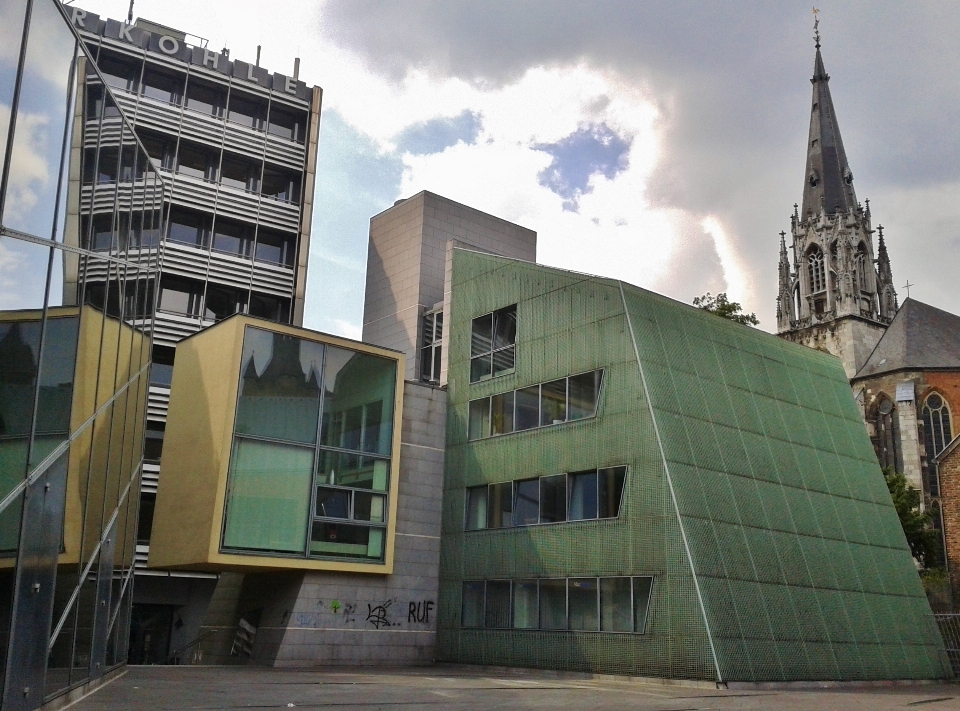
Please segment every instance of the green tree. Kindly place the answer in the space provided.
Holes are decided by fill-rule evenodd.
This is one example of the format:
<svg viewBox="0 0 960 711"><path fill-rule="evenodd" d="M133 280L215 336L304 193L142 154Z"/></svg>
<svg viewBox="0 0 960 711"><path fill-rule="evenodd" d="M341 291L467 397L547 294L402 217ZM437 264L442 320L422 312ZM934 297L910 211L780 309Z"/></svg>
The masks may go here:
<svg viewBox="0 0 960 711"><path fill-rule="evenodd" d="M746 325L755 326L760 323L755 313L744 313L740 303L729 301L726 293L722 292L714 296L708 291L704 296L693 298L693 306L735 322Z"/></svg>
<svg viewBox="0 0 960 711"><path fill-rule="evenodd" d="M891 468L886 468L883 473L912 555L924 569L934 568L941 564L941 546L940 535L932 526L933 514L931 510L920 511L921 493L908 483L906 477Z"/></svg>

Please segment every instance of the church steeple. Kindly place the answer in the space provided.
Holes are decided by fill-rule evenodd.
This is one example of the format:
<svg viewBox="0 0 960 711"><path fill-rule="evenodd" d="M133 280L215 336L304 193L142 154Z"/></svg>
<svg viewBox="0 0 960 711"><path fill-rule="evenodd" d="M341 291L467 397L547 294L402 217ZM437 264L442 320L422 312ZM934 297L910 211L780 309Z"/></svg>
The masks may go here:
<svg viewBox="0 0 960 711"><path fill-rule="evenodd" d="M853 184L853 176L848 164L842 141L829 87L829 76L826 72L821 52L818 32L813 79L813 93L801 216L806 219L823 211L829 215L848 212L857 205Z"/></svg>
<svg viewBox="0 0 960 711"><path fill-rule="evenodd" d="M828 75L823 64L817 20L815 24L815 55L812 100L805 175L801 208L791 214L792 260L788 257L788 245L781 234L777 307L778 333L784 338L832 353L840 357L850 378L858 371L896 312L896 299L889 261L881 236L877 258L875 254L869 201L866 209L858 203L830 92Z"/></svg>

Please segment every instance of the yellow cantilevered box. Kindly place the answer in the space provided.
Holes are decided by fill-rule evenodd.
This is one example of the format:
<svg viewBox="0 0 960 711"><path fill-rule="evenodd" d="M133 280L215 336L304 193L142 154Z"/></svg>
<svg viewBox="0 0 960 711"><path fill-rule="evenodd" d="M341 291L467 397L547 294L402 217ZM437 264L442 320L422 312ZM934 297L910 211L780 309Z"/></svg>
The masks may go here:
<svg viewBox="0 0 960 711"><path fill-rule="evenodd" d="M335 570L386 574L392 572L397 498L403 359L400 353L324 334L238 314L180 342L177 346L149 556L149 567L205 571L291 569Z"/></svg>

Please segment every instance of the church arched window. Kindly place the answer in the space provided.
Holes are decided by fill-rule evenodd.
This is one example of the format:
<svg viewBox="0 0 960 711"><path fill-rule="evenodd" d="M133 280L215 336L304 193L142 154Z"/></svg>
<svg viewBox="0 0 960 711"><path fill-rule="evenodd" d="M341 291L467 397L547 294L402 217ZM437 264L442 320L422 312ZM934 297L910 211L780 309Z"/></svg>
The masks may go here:
<svg viewBox="0 0 960 711"><path fill-rule="evenodd" d="M927 396L924 402L921 413L924 425L924 433L927 457L931 458L940 453L953 439L949 406L939 393L934 392Z"/></svg>
<svg viewBox="0 0 960 711"><path fill-rule="evenodd" d="M882 394L879 401L872 411L871 424L873 425L872 442L879 462L882 468L890 468L902 474L903 465L900 453L899 428L897 413L893 401Z"/></svg>
<svg viewBox="0 0 960 711"><path fill-rule="evenodd" d="M867 272L869 261L868 257L864 244L860 243L857 249L854 265L855 271L855 280L857 288L861 291L868 291L868 285Z"/></svg>
<svg viewBox="0 0 960 711"><path fill-rule="evenodd" d="M808 274L811 293L814 294L826 290L826 283L824 257L822 250L818 247L814 247L809 253L807 258L808 264Z"/></svg>

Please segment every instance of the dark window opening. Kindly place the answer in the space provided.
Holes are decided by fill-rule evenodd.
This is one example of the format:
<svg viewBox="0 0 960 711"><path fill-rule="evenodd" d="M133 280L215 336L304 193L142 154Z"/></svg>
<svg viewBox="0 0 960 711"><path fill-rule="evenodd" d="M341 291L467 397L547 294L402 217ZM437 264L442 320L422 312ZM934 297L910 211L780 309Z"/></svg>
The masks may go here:
<svg viewBox="0 0 960 711"><path fill-rule="evenodd" d="M253 96L232 91L229 102L228 120L260 131L264 129L267 112L267 106L266 101Z"/></svg>
<svg viewBox="0 0 960 711"><path fill-rule="evenodd" d="M291 109L281 108L275 105L270 109L269 132L274 135L301 143L305 141L307 113Z"/></svg>
<svg viewBox="0 0 960 711"><path fill-rule="evenodd" d="M161 280L161 289L158 310L189 316L196 317L200 315L204 284L181 278L164 276Z"/></svg>
<svg viewBox="0 0 960 711"><path fill-rule="evenodd" d="M181 103L186 78L184 74L166 69L154 68L148 66L144 72L141 90L143 95L163 102L177 105Z"/></svg>
<svg viewBox="0 0 960 711"><path fill-rule="evenodd" d="M216 169L216 158L213 151L201 146L181 143L178 150L176 171L181 174L204 180L212 180Z"/></svg>
<svg viewBox="0 0 960 711"><path fill-rule="evenodd" d="M888 397L882 396L873 410L870 422L872 433L871 439L881 468L890 468L898 473L903 473L903 461L900 446L899 419L894 403Z"/></svg>
<svg viewBox="0 0 960 711"><path fill-rule="evenodd" d="M261 193L264 197L287 202L297 202L299 198L299 177L292 173L276 169L266 168L263 174Z"/></svg>
<svg viewBox="0 0 960 711"><path fill-rule="evenodd" d="M154 345L152 353L151 384L158 385L164 387L171 387L175 353L175 348L166 346Z"/></svg>
<svg viewBox="0 0 960 711"><path fill-rule="evenodd" d="M96 64L108 85L115 88L126 91L137 92L141 71L141 61L112 53L107 50L102 50L99 58Z"/></svg>
<svg viewBox="0 0 960 711"><path fill-rule="evenodd" d="M156 493L142 493L140 497L140 503L138 516L137 535L137 543L141 545L145 545L149 544L151 533L155 507L156 497Z"/></svg>
<svg viewBox="0 0 960 711"><path fill-rule="evenodd" d="M264 228L260 228L257 236L256 261L266 262L288 266L293 266L296 238L292 235L282 233Z"/></svg>
<svg viewBox="0 0 960 711"><path fill-rule="evenodd" d="M191 110L219 118L223 117L226 100L226 88L192 77L188 81L186 92L186 107Z"/></svg>
<svg viewBox="0 0 960 711"><path fill-rule="evenodd" d="M256 192L259 186L261 167L258 162L224 155L221 166L220 175L220 184L246 191Z"/></svg>
<svg viewBox="0 0 960 711"><path fill-rule="evenodd" d="M141 132L140 137L144 147L148 155L156 164L159 167L166 170L171 170L173 166L174 153L175 153L173 140L161 135L148 132Z"/></svg>
<svg viewBox="0 0 960 711"><path fill-rule="evenodd" d="M214 250L246 258L251 256L253 241L253 226L223 218L218 218L214 229L213 246Z"/></svg>
<svg viewBox="0 0 960 711"><path fill-rule="evenodd" d="M209 284L207 290L205 302L204 318L218 321L237 313L243 312L247 301L247 292L224 286Z"/></svg>
<svg viewBox="0 0 960 711"><path fill-rule="evenodd" d="M263 318L281 323L289 323L289 299L255 293L251 293L250 298L249 311L250 315Z"/></svg>
<svg viewBox="0 0 960 711"><path fill-rule="evenodd" d="M209 240L211 217L202 213L178 207L172 207L169 215L168 240L197 247L206 248Z"/></svg>

